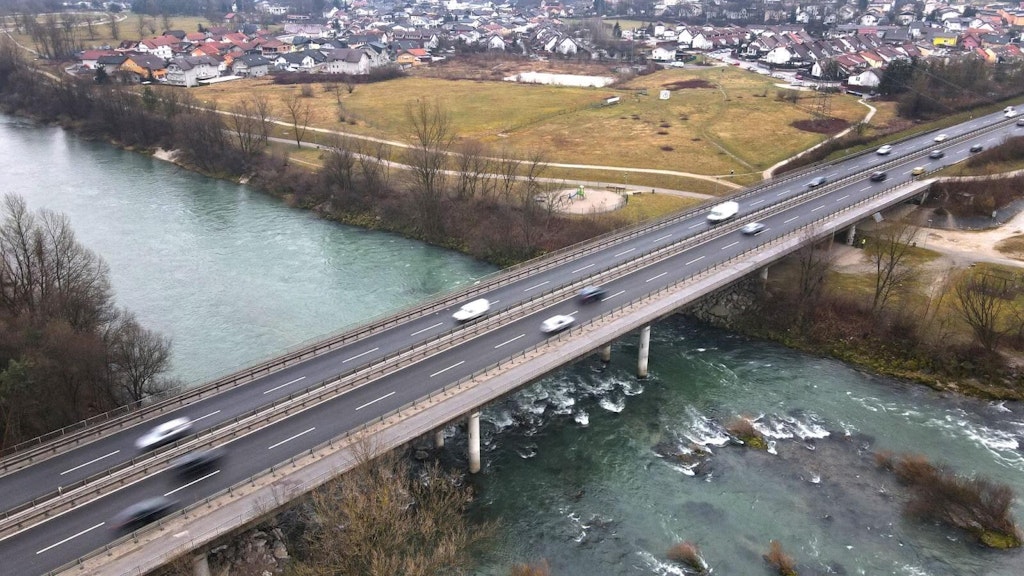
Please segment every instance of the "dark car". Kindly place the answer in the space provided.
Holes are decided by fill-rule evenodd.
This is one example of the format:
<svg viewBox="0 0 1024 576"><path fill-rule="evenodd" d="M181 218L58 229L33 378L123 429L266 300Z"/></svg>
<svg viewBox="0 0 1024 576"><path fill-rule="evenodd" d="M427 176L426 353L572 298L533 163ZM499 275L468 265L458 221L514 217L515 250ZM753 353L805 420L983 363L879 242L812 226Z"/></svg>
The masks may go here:
<svg viewBox="0 0 1024 576"><path fill-rule="evenodd" d="M187 478L198 476L205 472L213 470L214 466L224 457L224 450L221 448L211 448L211 449L192 452L175 460L171 464L171 469L177 474L182 477Z"/></svg>
<svg viewBox="0 0 1024 576"><path fill-rule="evenodd" d="M606 294L606 289L598 286L586 286L580 290L579 295L580 301L584 303L588 303L602 300Z"/></svg>
<svg viewBox="0 0 1024 576"><path fill-rule="evenodd" d="M943 158L945 154L943 150L939 150L937 149L931 151L928 156L932 159L936 159Z"/></svg>
<svg viewBox="0 0 1024 576"><path fill-rule="evenodd" d="M975 153L980 152L984 149L984 146L980 144L976 144L972 146L971 146L969 150L971 153Z"/></svg>
<svg viewBox="0 0 1024 576"><path fill-rule="evenodd" d="M883 171L874 171L869 177L870 181L877 182L884 181L887 177L887 173Z"/></svg>
<svg viewBox="0 0 1024 576"><path fill-rule="evenodd" d="M144 526L165 515L176 505L175 501L165 497L159 496L140 501L126 508L111 520L111 525L115 530L133 531Z"/></svg>
<svg viewBox="0 0 1024 576"><path fill-rule="evenodd" d="M816 188L823 185L827 182L827 178L823 176L819 176L810 181L807 185L810 188Z"/></svg>

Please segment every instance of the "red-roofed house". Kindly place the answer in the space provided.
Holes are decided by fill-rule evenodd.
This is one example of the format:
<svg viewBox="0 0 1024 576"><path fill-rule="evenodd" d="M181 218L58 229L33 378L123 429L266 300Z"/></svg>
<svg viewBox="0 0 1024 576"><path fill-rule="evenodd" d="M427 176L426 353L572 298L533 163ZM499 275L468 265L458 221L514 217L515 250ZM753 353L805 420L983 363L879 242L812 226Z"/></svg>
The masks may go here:
<svg viewBox="0 0 1024 576"><path fill-rule="evenodd" d="M96 68L97 61L100 57L115 54L114 50L84 50L81 55L80 61L83 68L92 69Z"/></svg>

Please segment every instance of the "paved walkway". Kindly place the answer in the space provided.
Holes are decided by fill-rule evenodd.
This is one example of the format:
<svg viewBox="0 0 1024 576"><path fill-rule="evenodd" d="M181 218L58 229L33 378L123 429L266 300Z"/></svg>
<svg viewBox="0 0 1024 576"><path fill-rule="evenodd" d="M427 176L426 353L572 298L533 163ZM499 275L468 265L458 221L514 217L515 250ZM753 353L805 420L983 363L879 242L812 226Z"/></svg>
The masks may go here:
<svg viewBox="0 0 1024 576"><path fill-rule="evenodd" d="M844 136L856 128L855 124L814 146L803 151L792 157L783 160L777 163L763 171L762 176L765 180L772 178L776 170L795 159L803 156L823 146L829 142ZM861 123L869 123L878 110L862 99L857 101L870 109Z"/></svg>

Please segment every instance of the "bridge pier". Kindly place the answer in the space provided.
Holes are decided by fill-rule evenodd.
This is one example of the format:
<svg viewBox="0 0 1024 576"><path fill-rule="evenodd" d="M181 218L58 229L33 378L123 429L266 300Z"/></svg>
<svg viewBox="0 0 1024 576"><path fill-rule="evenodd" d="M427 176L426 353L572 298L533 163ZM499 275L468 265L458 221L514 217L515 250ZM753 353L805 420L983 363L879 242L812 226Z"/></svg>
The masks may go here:
<svg viewBox="0 0 1024 576"><path fill-rule="evenodd" d="M444 429L442 428L435 431L434 438L434 445L436 449L443 448L445 444Z"/></svg>
<svg viewBox="0 0 1024 576"><path fill-rule="evenodd" d="M769 266L766 265L760 269L759 273L759 277L763 283L761 284L766 284L768 280L768 272Z"/></svg>
<svg viewBox="0 0 1024 576"><path fill-rule="evenodd" d="M650 333L651 327L649 325L642 327L640 334L640 342L638 362L637 377L640 378L647 378L648 374L648 361L650 342Z"/></svg>
<svg viewBox="0 0 1024 576"><path fill-rule="evenodd" d="M609 363L611 359L611 345L610 343L600 348L600 358L603 363Z"/></svg>
<svg viewBox="0 0 1024 576"><path fill-rule="evenodd" d="M853 246L855 240L856 232L856 224L854 224L849 227L846 239L846 245Z"/></svg>
<svg viewBox="0 0 1024 576"><path fill-rule="evenodd" d="M208 555L204 552L193 557L193 572L194 576L211 576L211 572L208 560Z"/></svg>
<svg viewBox="0 0 1024 576"><path fill-rule="evenodd" d="M480 412L474 412L469 415L468 424L468 444L469 466L469 471L474 474L479 472L481 468L480 453Z"/></svg>

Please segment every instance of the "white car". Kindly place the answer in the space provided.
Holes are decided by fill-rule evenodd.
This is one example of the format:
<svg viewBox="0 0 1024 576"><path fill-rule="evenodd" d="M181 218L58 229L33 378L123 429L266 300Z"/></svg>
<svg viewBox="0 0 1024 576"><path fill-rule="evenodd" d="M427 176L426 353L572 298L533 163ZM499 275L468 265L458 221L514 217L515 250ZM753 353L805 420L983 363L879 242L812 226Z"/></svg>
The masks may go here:
<svg viewBox="0 0 1024 576"><path fill-rule="evenodd" d="M1017 116L1018 114L1019 113L1015 110L1010 110L1004 113L1006 118L1012 118Z"/></svg>
<svg viewBox="0 0 1024 576"><path fill-rule="evenodd" d="M875 152L879 155L886 155L890 154L894 146L886 144L878 148Z"/></svg>
<svg viewBox="0 0 1024 576"><path fill-rule="evenodd" d="M738 203L734 201L727 201L714 206L708 214L707 216L707 220L712 223L722 222L736 215L738 211L739 207Z"/></svg>
<svg viewBox="0 0 1024 576"><path fill-rule="evenodd" d="M557 315L549 318L544 321L541 326L541 331L546 334L558 332L570 326L574 321L574 317L567 315Z"/></svg>
<svg viewBox="0 0 1024 576"><path fill-rule="evenodd" d="M178 440L190 434L192 427L191 419L180 417L161 424L153 428L148 432L136 440L135 445L139 450L151 450L161 446Z"/></svg>
<svg viewBox="0 0 1024 576"><path fill-rule="evenodd" d="M453 314L453 318L459 322L465 322L479 317L489 312L490 304L487 299L478 299L467 303L462 306Z"/></svg>
<svg viewBox="0 0 1024 576"><path fill-rule="evenodd" d="M934 139L935 142L940 142L944 141L948 139L948 135L944 133L937 135Z"/></svg>

